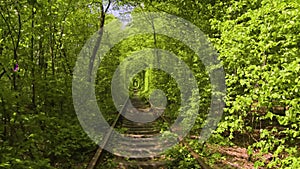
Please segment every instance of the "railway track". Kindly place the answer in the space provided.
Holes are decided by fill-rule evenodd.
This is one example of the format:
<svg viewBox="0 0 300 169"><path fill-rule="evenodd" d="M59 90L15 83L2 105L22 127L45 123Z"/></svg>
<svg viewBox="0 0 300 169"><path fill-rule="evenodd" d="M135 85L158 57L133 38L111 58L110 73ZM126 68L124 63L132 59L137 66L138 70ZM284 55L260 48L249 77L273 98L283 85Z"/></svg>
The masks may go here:
<svg viewBox="0 0 300 169"><path fill-rule="evenodd" d="M127 109L127 100L125 105L115 120L110 129L105 136L101 144L94 155L89 164L87 169L96 169L98 164L100 164L103 159L104 154L109 152L103 150L101 147L109 146L109 142L114 141L112 136L112 130L117 127L123 129L123 136L127 136L123 139L118 140L118 142L121 145L116 148L114 152L123 152L121 153L114 153L113 161L118 164L116 168L127 169L133 169L137 168L141 169L163 169L167 168L168 161L159 154L164 150L163 144L158 144L156 139L154 139L154 136L160 134L159 122L160 123L166 120L162 117L155 117L157 113L141 102L136 98L130 99L135 108L136 108L145 115L157 120L146 123L136 122L126 119L123 115L128 111L132 111ZM201 158L197 153L193 151L191 147L185 142L181 140L181 145L186 147L191 154L201 166L205 169L211 169ZM130 154L130 158L124 157L124 153ZM142 157L141 154L147 154L147 157ZM131 154L135 154L134 156Z"/></svg>

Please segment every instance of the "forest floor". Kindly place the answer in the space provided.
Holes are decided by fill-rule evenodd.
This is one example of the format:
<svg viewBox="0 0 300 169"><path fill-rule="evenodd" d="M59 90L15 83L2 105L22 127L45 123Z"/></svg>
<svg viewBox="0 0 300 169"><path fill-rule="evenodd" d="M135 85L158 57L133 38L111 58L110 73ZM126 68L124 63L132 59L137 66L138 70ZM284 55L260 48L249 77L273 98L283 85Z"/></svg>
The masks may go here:
<svg viewBox="0 0 300 169"><path fill-rule="evenodd" d="M208 144L206 145L208 149L209 149L211 154L217 153L221 155L221 158L214 164L216 164L215 168L221 168L248 169L254 169L254 163L259 160L260 161L264 161L265 165L269 163L273 156L271 153L261 153L258 151L254 151L251 157L248 155L247 150L247 146L252 144L252 142L259 138L259 132L260 131L256 130L254 135L250 138L250 136L243 135L239 134L239 135L235 137L236 139L232 141L235 143L235 146L223 146L216 144ZM263 167L259 167L259 169L263 169Z"/></svg>
<svg viewBox="0 0 300 169"><path fill-rule="evenodd" d="M230 147L226 146L212 145L207 145L207 146L211 151L211 153L218 153L222 155L222 159L221 157L218 161L217 160L214 167L217 168L226 168L245 169L253 169L254 167L255 158L251 159L247 153L247 149L245 148L240 147L236 146ZM265 163L266 161L267 163L272 156L272 154L268 153L270 154L266 154L261 157L265 159ZM257 153L258 156L258 152L255 152L254 154L254 158Z"/></svg>

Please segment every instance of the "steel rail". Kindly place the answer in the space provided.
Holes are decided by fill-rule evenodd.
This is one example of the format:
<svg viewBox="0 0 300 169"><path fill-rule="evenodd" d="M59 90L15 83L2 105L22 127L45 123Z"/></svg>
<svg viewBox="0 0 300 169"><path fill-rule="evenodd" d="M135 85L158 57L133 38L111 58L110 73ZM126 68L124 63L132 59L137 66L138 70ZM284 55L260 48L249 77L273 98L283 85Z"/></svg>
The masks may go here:
<svg viewBox="0 0 300 169"><path fill-rule="evenodd" d="M180 143L182 143L183 147L184 145L193 157L194 158L195 158L199 165L204 169L211 169L211 167L202 160L199 154L194 151L189 144L185 142L183 138L177 137L179 138L177 138ZM160 116L161 119L169 124L170 124L167 120L167 119L162 116ZM171 127L170 130L172 133Z"/></svg>
<svg viewBox="0 0 300 169"><path fill-rule="evenodd" d="M105 136L101 144L94 155L87 168L85 169L94 169L100 157L103 152L103 149L106 145L108 141L109 140L113 130L115 127L117 123L120 119L120 116L125 113L123 112L126 111L128 102L129 101L129 97L125 102L124 105L121 110L118 114L114 122L109 129L109 130Z"/></svg>

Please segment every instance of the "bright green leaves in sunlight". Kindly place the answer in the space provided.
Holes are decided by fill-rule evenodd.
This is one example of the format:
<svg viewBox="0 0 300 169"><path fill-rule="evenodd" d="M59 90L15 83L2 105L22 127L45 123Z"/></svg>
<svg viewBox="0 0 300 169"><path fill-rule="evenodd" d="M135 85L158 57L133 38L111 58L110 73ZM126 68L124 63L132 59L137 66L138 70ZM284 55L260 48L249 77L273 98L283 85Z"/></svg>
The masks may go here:
<svg viewBox="0 0 300 169"><path fill-rule="evenodd" d="M235 2L235 5L228 9L226 13L229 20L220 20L214 19L212 22L222 35L220 39L214 39L217 48L220 52L220 56L228 73L227 79L229 92L228 95L228 116L232 116L230 123L226 121L221 126L228 125L237 122L242 116L244 123L239 123L239 128L234 129L232 132L245 130L246 133L253 133L247 129L248 126L260 133L260 138L257 139L256 148L262 149L275 154L283 154L286 150L281 148L287 143L294 143L288 149L299 145L299 140L295 142L293 137L285 133L285 129L295 130L290 127L299 125L299 91L299 72L300 63L299 60L300 18L298 13L300 9L300 2L292 1L288 2L264 0L262 1L252 1L251 3L259 4L256 8L252 8L240 13L234 13L235 17L233 17L233 11L239 9L243 6L248 8L250 1L245 1ZM291 158L286 156L281 158L277 155L268 167L279 165L287 167L286 163L280 161ZM299 154L293 154L294 159L299 159ZM241 102L240 97L248 98ZM264 165L263 163L256 163L257 166ZM239 8L232 8L235 6ZM277 129L275 131L270 129Z"/></svg>

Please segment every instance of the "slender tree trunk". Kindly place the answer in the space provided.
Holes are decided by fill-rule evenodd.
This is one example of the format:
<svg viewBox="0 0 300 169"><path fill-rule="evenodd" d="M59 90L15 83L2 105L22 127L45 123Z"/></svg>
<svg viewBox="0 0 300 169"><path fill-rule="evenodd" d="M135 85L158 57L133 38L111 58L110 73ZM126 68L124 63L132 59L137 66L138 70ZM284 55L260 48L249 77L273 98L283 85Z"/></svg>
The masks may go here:
<svg viewBox="0 0 300 169"><path fill-rule="evenodd" d="M31 26L32 30L31 43L31 53L32 69L32 104L35 111L36 106L36 102L35 98L36 98L35 79L35 70L34 53L34 34L33 36L34 32L34 18L35 14L34 7L34 3L32 6L32 19Z"/></svg>
<svg viewBox="0 0 300 169"><path fill-rule="evenodd" d="M100 24L100 30L98 32L99 37L98 37L95 45L93 51L89 64L88 77L88 82L91 82L93 69L96 56L97 53L101 43L104 29L104 26L106 14L111 4L111 0L109 0L109 2L106 9L104 11L103 2L101 4L100 9L101 7Z"/></svg>
<svg viewBox="0 0 300 169"><path fill-rule="evenodd" d="M1 97L1 100L3 112L2 116L3 126L4 126L3 129L3 136L2 140L6 141L8 135L7 130L8 132L7 128L8 127L7 124L8 126L7 122L8 118L7 116L8 116L5 106L5 99L4 101L3 97Z"/></svg>

